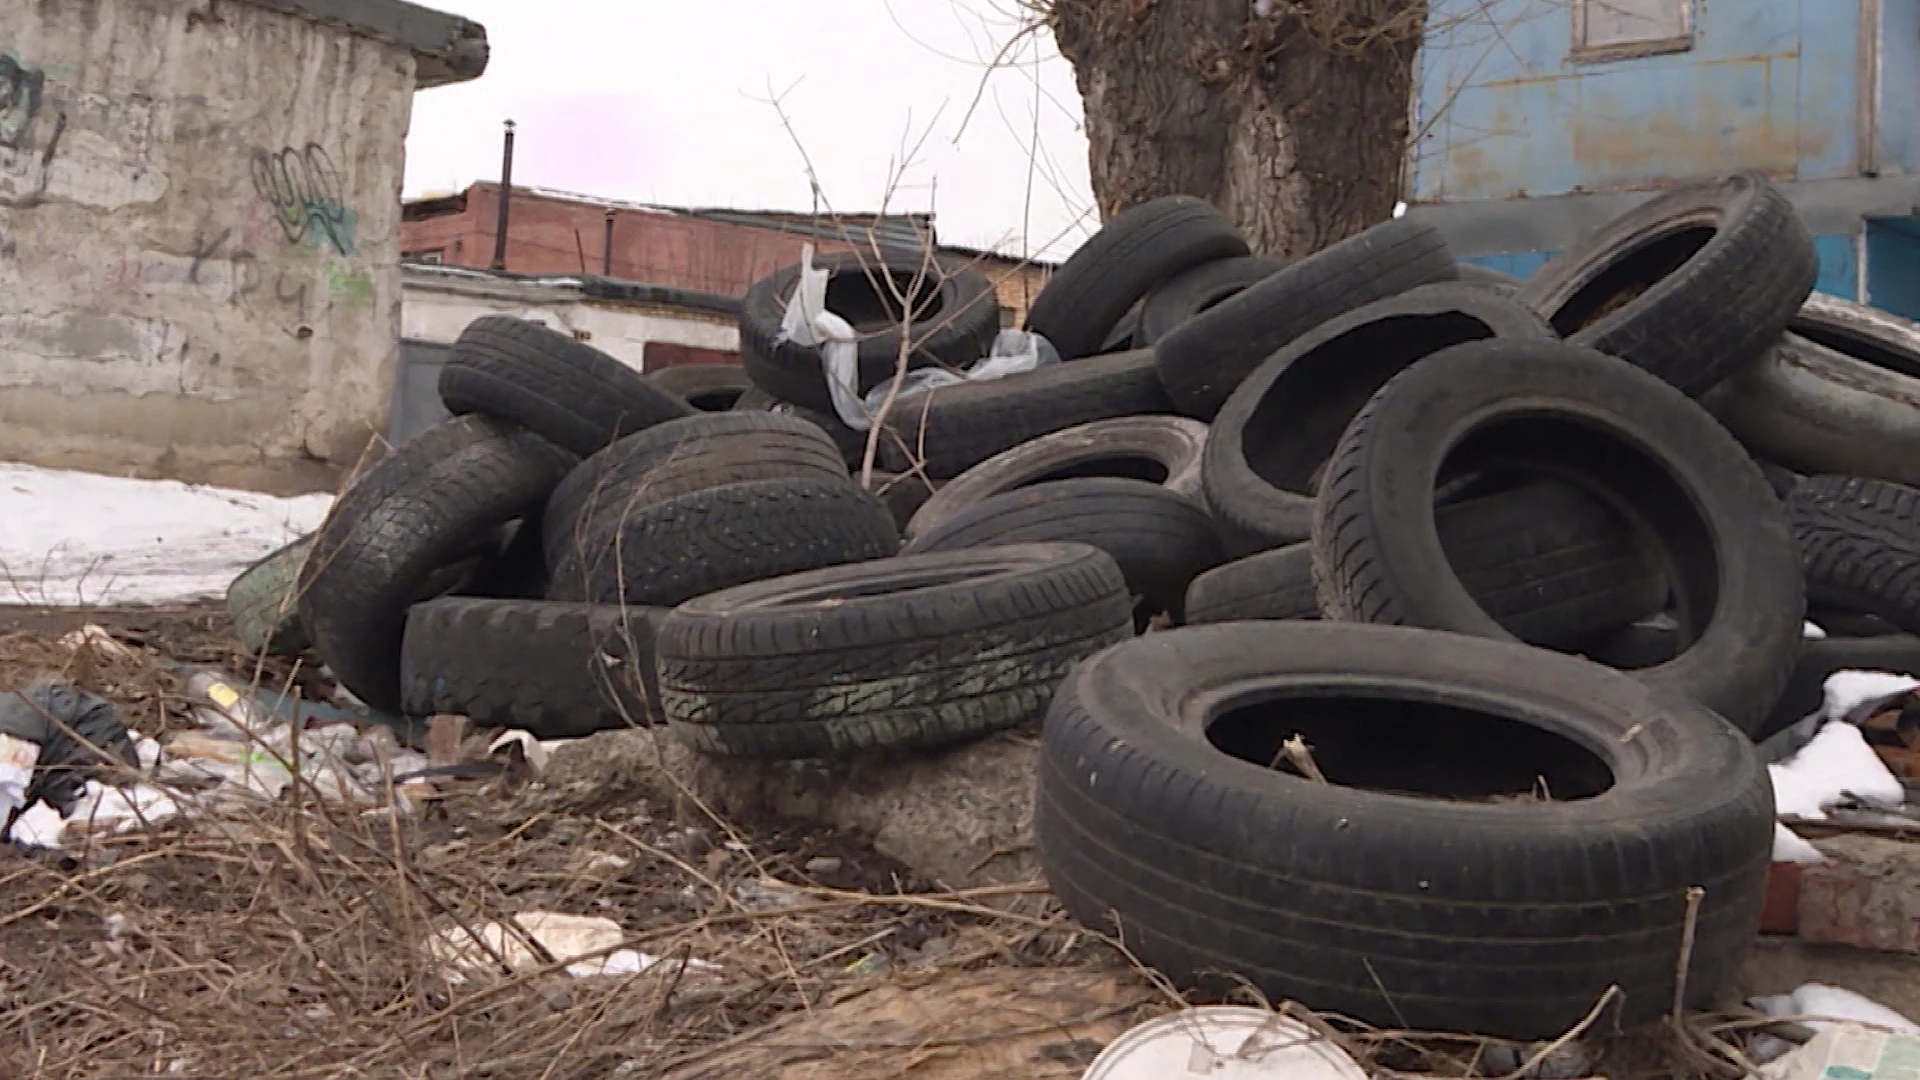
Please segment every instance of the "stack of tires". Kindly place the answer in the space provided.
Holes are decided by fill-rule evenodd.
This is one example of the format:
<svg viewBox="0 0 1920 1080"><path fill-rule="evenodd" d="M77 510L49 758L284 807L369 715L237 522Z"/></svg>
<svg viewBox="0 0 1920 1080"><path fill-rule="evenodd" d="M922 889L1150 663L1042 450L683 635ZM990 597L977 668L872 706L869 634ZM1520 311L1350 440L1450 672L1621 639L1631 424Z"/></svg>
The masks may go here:
<svg viewBox="0 0 1920 1080"><path fill-rule="evenodd" d="M1695 1005L1726 984L1756 931L1771 850L1772 792L1752 740L1800 717L1837 656L1915 668L1906 637L1801 648L1808 599L1868 630L1919 627L1905 591L1920 560L1920 492L1897 487L1912 467L1898 440L1920 439L1920 329L1816 296L1812 240L1786 199L1759 175L1740 174L1645 202L1521 284L1459 269L1431 228L1398 219L1154 322L1149 357L1172 412L1206 425L1193 507L1213 524L1218 552L1167 610L1189 626L1111 646L1074 669L1046 717L1036 827L1050 884L1072 915L1121 935L1135 955L1181 982L1225 989L1237 982L1380 1025L1544 1038L1568 1029L1613 985L1622 1022L1647 1021L1672 1008L1678 970ZM1206 216L1182 199L1131 209L1071 260L1033 307L1035 325L1055 316L1058 285L1076 314L1064 354L1106 338L1139 295L1155 227ZM1126 549L1153 520L1154 551L1181 550L1162 514L1082 515L1090 542ZM998 522L1065 505L1072 480L1051 479L967 510ZM947 492L980 483L963 472L908 525L909 546L982 529L941 506ZM931 471L984 437L945 437L938 399L908 419ZM1158 285L1245 267L1243 254L1220 251ZM1893 442L1862 449L1849 424Z"/></svg>
<svg viewBox="0 0 1920 1080"><path fill-rule="evenodd" d="M1042 729L1036 831L1048 879L1066 909L1182 983L1235 983L1375 1023L1533 1038L1561 1033L1614 985L1621 1020L1635 1023L1671 1009L1683 954L1687 1000L1701 1002L1727 981L1756 929L1771 846L1772 794L1752 741L1799 717L1833 665L1919 667L1920 482L1920 328L1816 296L1814 248L1790 204L1759 175L1742 174L1653 198L1520 283L1459 265L1431 227L1396 219L1294 263L1258 257L1216 209L1179 196L1122 212L1057 270L1028 313L1063 362L901 397L863 433L835 415L819 352L779 333L800 268L773 273L743 300L739 370L642 377L585 345L508 318L476 321L455 348L441 390L456 418L387 456L350 487L304 553L297 628L347 688L384 710L457 713L551 737L652 722L705 754L776 759L943 746L1026 725ZM857 328L860 394L907 368L973 365L998 331L993 289L975 270L942 259L868 252L828 257L827 306ZM1809 597L1833 634L1802 646Z"/></svg>

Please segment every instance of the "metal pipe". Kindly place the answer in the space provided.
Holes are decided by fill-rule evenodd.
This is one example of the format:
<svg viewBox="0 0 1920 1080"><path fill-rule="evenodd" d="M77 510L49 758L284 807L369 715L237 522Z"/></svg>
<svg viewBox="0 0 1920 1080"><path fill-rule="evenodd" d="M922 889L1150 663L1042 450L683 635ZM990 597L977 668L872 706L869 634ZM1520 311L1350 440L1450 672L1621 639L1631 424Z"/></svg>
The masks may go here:
<svg viewBox="0 0 1920 1080"><path fill-rule="evenodd" d="M505 129L496 232L495 246L491 270L500 271L506 270L506 260L512 183L512 170L514 149L515 123L509 118L504 125Z"/></svg>
<svg viewBox="0 0 1920 1080"><path fill-rule="evenodd" d="M605 225L603 263L603 276L611 277L613 255L612 251L616 213L611 207L605 211L604 227Z"/></svg>

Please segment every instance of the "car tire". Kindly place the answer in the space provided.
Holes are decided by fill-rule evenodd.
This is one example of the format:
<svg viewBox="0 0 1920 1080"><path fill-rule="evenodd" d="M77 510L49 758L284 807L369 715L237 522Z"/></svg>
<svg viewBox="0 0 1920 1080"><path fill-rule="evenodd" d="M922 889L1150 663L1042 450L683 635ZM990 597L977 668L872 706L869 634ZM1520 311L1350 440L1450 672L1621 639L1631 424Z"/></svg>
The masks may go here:
<svg viewBox="0 0 1920 1080"><path fill-rule="evenodd" d="M973 466L946 483L915 513L904 534L911 539L987 498L1043 482L1089 476L1113 476L1157 483L1176 494L1198 498L1201 490L1200 459L1208 433L1207 425L1184 417L1165 415L1142 415L1106 419L1066 428L1020 443Z"/></svg>
<svg viewBox="0 0 1920 1080"><path fill-rule="evenodd" d="M1025 329L1045 336L1064 361L1084 357L1098 352L1129 310L1158 284L1201 264L1247 255L1249 248L1240 233L1213 205L1192 196L1172 195L1141 203L1115 216L1074 252L1050 277L1029 308Z"/></svg>
<svg viewBox="0 0 1920 1080"><path fill-rule="evenodd" d="M310 533L272 552L245 568L230 584L226 593L226 604L233 623L235 636L246 655L293 655L305 650L310 644L298 613L297 597L300 574L314 542Z"/></svg>
<svg viewBox="0 0 1920 1080"><path fill-rule="evenodd" d="M674 366L646 373L645 378L654 385L685 400L696 410L709 413L725 412L731 409L742 394L753 386L742 364L694 364Z"/></svg>
<svg viewBox="0 0 1920 1080"><path fill-rule="evenodd" d="M1435 508L1435 530L1448 562L1473 600L1515 638L1544 647L1571 648L1661 609L1669 589L1658 562L1642 547L1624 517L1570 484L1540 482ZM1282 619L1318 618L1320 610L1312 575L1312 544L1301 543L1257 554L1217 567L1196 579L1188 597L1187 622L1196 623L1265 618Z"/></svg>
<svg viewBox="0 0 1920 1080"><path fill-rule="evenodd" d="M1149 347L1179 326L1285 267L1285 260L1254 256L1242 256L1217 260L1196 266L1158 284L1144 298L1134 339L1141 348Z"/></svg>
<svg viewBox="0 0 1920 1080"><path fill-rule="evenodd" d="M930 747L961 741L1038 719L1060 681L1078 660L1132 634L1131 605L1120 571L1106 554L1082 544L1026 544L909 556L795 575L701 597L678 607L662 625L658 651L662 698L673 733L698 750L720 755L796 758L887 748Z"/></svg>
<svg viewBox="0 0 1920 1080"><path fill-rule="evenodd" d="M468 414L444 422L401 445L377 462L338 498L316 535L299 579L297 607L316 654L331 668L338 682L371 707L395 712L401 705L399 661L408 606L435 595L435 577L466 557L497 554L501 527L514 520L538 520L543 504L575 459L539 435L508 423Z"/></svg>
<svg viewBox="0 0 1920 1080"><path fill-rule="evenodd" d="M1187 588L1197 574L1223 561L1220 539L1210 517L1197 503L1157 485L1136 480L1098 477L1052 481L992 496L944 520L918 536L903 549L904 554L961 550L1017 543L1084 543L1107 552L1118 564L1132 594L1143 598L1146 614L1164 612L1180 620Z"/></svg>
<svg viewBox="0 0 1920 1080"><path fill-rule="evenodd" d="M1876 616L1906 633L1920 633L1920 489L1884 481L1856 477L1817 476L1800 483L1786 502L1811 605Z"/></svg>
<svg viewBox="0 0 1920 1080"><path fill-rule="evenodd" d="M707 488L618 514L601 514L583 519L576 557L554 568L552 599L608 604L621 602L670 607L697 596L756 581L819 568L891 556L899 550L898 530L885 504L848 482L810 478L749 481Z"/></svg>
<svg viewBox="0 0 1920 1080"><path fill-rule="evenodd" d="M1785 334L1764 359L1701 395L1702 403L1756 454L1800 472L1867 477L1920 485L1920 379L1900 369L1920 371L1920 326L1852 304L1815 296L1803 308L1843 322L1857 333L1873 335L1868 340L1851 342L1852 354L1792 332Z"/></svg>
<svg viewBox="0 0 1920 1080"><path fill-rule="evenodd" d="M581 462L561 481L546 505L542 527L549 568L577 552L578 532L584 521L603 512L623 512L702 489L741 481L807 477L844 482L848 476L838 450L817 426L794 416L754 412L698 415L666 423L618 441Z"/></svg>
<svg viewBox="0 0 1920 1080"><path fill-rule="evenodd" d="M594 605L545 601L446 597L414 605L408 613L401 655L402 708L410 717L450 713L469 717L477 725L524 729L539 739L577 738L599 731L658 722L658 692L654 669L654 637L667 609L624 605Z"/></svg>
<svg viewBox="0 0 1920 1080"><path fill-rule="evenodd" d="M1261 547L1283 546L1310 537L1317 480L1343 430L1376 391L1400 371L1449 346L1488 338L1553 340L1552 329L1531 310L1472 286L1453 283L1425 286L1356 309L1323 324L1267 359L1237 388L1215 418L1203 458L1202 477L1207 503L1236 536Z"/></svg>
<svg viewBox="0 0 1920 1080"><path fill-rule="evenodd" d="M1699 632L1673 661L1636 672L1641 679L1701 702L1749 732L1770 713L1799 648L1806 605L1798 561L1784 510L1754 461L1697 403L1651 374L1620 360L1565 343L1495 339L1440 351L1389 382L1351 422L1329 464L1314 523L1315 573L1322 610L1342 620L1420 626L1512 639L1467 593L1434 535L1432 477L1448 454L1555 477L1581 487L1623 516L1660 559L1683 622Z"/></svg>
<svg viewBox="0 0 1920 1080"><path fill-rule="evenodd" d="M959 261L943 257L927 260L917 253L878 257L869 249L815 256L815 267L830 270L826 308L847 320L859 334L857 352L858 392L864 394L896 373L905 334L911 367L945 364L965 368L985 356L999 329L998 303L992 287L982 274ZM755 282L743 298L738 329L742 362L753 383L774 398L828 413L834 408L822 366L822 348L780 338L785 309L799 281L800 266L796 263ZM910 321L893 294L916 297Z"/></svg>
<svg viewBox="0 0 1920 1080"><path fill-rule="evenodd" d="M1395 296L1421 285L1455 280L1458 268L1439 233L1430 226L1396 218L1289 265L1172 330L1153 344L1160 379L1179 412L1204 420L1212 419L1240 383L1273 354L1316 326L1369 303Z"/></svg>
<svg viewBox="0 0 1920 1080"><path fill-rule="evenodd" d="M531 322L506 316L485 316L470 323L458 338L439 376L439 393L447 409L455 415L478 413L520 425L579 457L588 456L618 438L669 419L690 415L695 411L686 401L648 382L639 372L590 346Z"/></svg>
<svg viewBox="0 0 1920 1080"><path fill-rule="evenodd" d="M1708 183L1688 185L1640 204L1551 261L1525 283L1516 297L1542 313L1567 340L1628 361L1695 395L1764 357L1811 292L1819 264L1810 234L1786 196L1759 172L1745 171Z"/></svg>
<svg viewBox="0 0 1920 1080"><path fill-rule="evenodd" d="M1116 417L1170 412L1169 404L1156 378L1151 351L1138 350L1049 365L989 381L956 383L897 400L885 422L889 434L879 443L881 461L890 471L907 472L923 457L925 473L936 479L950 479L993 456L1034 439L1072 426Z"/></svg>
<svg viewBox="0 0 1920 1080"><path fill-rule="evenodd" d="M1685 1005L1701 1008L1734 976L1757 931L1771 854L1774 800L1752 743L1700 706L1596 665L1512 643L1397 627L1265 622L1187 628L1144 636L1089 657L1060 686L1044 725L1035 822L1041 863L1051 889L1074 919L1125 940L1131 955L1180 986L1224 993L1244 978L1269 1001L1293 1000L1381 1028L1470 1032L1509 1039L1547 1039L1571 1029L1611 985L1621 989L1617 1018L1628 1026L1659 1020L1673 1007L1678 957L1687 957ZM1275 765L1290 734L1303 737L1327 782L1314 782Z"/></svg>

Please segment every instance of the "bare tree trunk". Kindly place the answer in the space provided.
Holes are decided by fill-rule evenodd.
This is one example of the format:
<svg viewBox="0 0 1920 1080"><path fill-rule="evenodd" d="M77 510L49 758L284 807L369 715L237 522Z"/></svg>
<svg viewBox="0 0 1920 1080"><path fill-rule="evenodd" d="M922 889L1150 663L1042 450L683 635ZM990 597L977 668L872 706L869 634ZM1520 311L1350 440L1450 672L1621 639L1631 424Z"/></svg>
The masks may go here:
<svg viewBox="0 0 1920 1080"><path fill-rule="evenodd" d="M1420 0L1052 0L1047 19L1062 52L1073 65L1085 106L1093 187L1103 219L1144 200L1177 193L1209 199L1237 223L1257 253L1294 257L1315 251L1389 217L1398 194L1409 123L1412 67L1426 8Z"/></svg>

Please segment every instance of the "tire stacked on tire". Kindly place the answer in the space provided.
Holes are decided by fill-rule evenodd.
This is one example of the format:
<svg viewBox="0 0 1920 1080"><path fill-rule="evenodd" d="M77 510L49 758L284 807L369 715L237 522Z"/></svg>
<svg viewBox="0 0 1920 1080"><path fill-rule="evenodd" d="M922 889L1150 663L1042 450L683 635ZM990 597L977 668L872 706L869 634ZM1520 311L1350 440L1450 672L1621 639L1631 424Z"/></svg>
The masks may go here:
<svg viewBox="0 0 1920 1080"><path fill-rule="evenodd" d="M1212 423L1200 458L1203 502L1234 559L1193 575L1181 614L1190 625L1113 646L1076 667L1045 720L1036 828L1047 878L1071 915L1122 936L1135 956L1184 983L1223 988L1244 978L1273 1000L1290 998L1376 1024L1540 1039L1568 1030L1613 985L1624 992L1620 1021L1649 1021L1672 1007L1681 936L1693 934L1686 998L1701 1003L1731 976L1757 926L1771 848L1771 789L1754 747L1796 666L1807 594L1781 490L1790 490L1815 597L1892 620L1906 600L1883 583L1913 554L1881 548L1864 560L1850 545L1906 508L1899 498L1764 468L1695 397L1766 364L1813 285L1812 243L1791 208L1763 178L1744 174L1653 199L1524 283L1464 281L1444 244L1420 224L1402 219L1275 271L1153 338L1156 369L1176 409ZM919 546L979 528L969 517L1005 506L1011 532L1039 507L1068 506L1074 481L1051 478L910 530ZM1630 671L1578 655L1657 618L1671 628L1667 652Z"/></svg>
<svg viewBox="0 0 1920 1080"><path fill-rule="evenodd" d="M1772 833L1770 787L1752 742L1844 656L1914 656L1919 638L1801 651L1806 604L1920 635L1920 493L1908 454L1849 449L1841 416L1904 439L1920 390L1920 330L1815 297L1812 243L1791 207L1762 177L1742 173L1647 201L1520 284L1463 268L1431 226L1398 218L1291 262L1261 257L1212 206L1180 196L1123 211L1052 274L1026 319L1062 359L1025 372L904 395L866 432L841 421L819 355L778 332L800 268L759 281L742 305L740 371L639 377L571 339L483 319L448 382L459 417L391 455L344 495L306 557L300 610L316 650L352 690L382 708L458 713L552 737L651 721L702 754L751 759L930 750L1022 727L1041 732L1036 828L1043 869L1066 910L1182 983L1256 988L1373 1023L1531 1039L1563 1033L1614 984L1619 1020L1636 1023L1671 1009L1684 936L1690 1004L1724 985L1757 925ZM827 307L857 328L860 395L907 367L971 367L999 328L991 285L963 264L869 252L830 256Z"/></svg>

